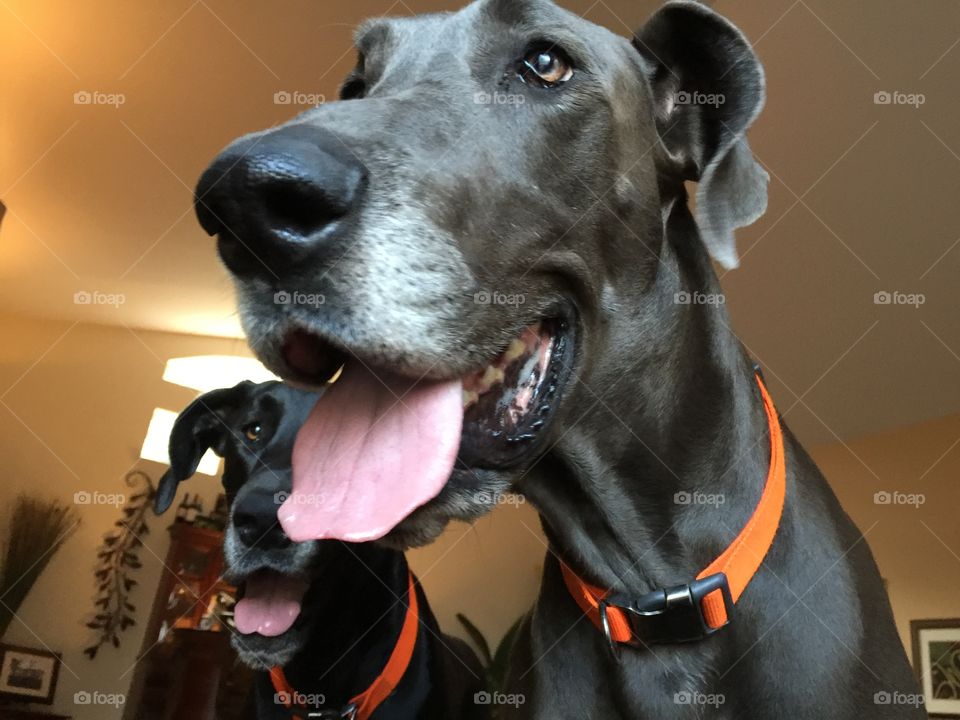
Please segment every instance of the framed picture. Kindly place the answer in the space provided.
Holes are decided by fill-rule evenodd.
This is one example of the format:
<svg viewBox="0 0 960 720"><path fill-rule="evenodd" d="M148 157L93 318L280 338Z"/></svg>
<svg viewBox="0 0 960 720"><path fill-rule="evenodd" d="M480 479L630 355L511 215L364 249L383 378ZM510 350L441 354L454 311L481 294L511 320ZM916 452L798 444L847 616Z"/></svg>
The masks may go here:
<svg viewBox="0 0 960 720"><path fill-rule="evenodd" d="M47 704L53 702L61 659L59 655L43 650L0 644L0 699Z"/></svg>
<svg viewBox="0 0 960 720"><path fill-rule="evenodd" d="M949 619L911 620L912 651L914 667L919 677L925 698L927 710L931 718L949 718L960 719L960 618Z"/></svg>

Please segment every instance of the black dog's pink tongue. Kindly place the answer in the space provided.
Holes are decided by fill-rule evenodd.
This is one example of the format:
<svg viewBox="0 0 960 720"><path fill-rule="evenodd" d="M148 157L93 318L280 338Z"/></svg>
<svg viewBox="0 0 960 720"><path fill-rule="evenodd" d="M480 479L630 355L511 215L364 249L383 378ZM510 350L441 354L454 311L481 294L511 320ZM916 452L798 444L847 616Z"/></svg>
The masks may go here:
<svg viewBox="0 0 960 720"><path fill-rule="evenodd" d="M277 514L285 533L296 542L318 539L336 539L352 542L363 542L382 538L412 511L436 497L451 474L459 447L463 418L462 381L422 381L413 385L409 379L374 374L357 361L345 367L342 375L318 401L296 439L293 455L293 490Z"/></svg>
<svg viewBox="0 0 960 720"><path fill-rule="evenodd" d="M256 573L247 580L243 598L237 601L234 611L234 621L239 632L243 634L257 633L267 637L275 637L281 635L291 628L301 611L303 597L308 586L303 580L269 570L265 570Z"/></svg>

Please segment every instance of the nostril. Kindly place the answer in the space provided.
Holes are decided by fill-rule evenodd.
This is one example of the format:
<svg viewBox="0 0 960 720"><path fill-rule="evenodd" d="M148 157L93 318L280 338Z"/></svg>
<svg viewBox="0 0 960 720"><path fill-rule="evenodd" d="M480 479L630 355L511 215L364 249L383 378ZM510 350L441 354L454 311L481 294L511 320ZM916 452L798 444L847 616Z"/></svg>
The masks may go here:
<svg viewBox="0 0 960 720"><path fill-rule="evenodd" d="M241 541L246 545L251 545L255 543L259 540L260 533L256 519L253 515L236 513L235 512L233 520L235 529Z"/></svg>
<svg viewBox="0 0 960 720"><path fill-rule="evenodd" d="M274 528L269 533L269 547L276 549L283 549L293 544L288 536L279 528Z"/></svg>
<svg viewBox="0 0 960 720"><path fill-rule="evenodd" d="M265 518L261 518L254 514L234 512L233 521L234 527L241 542L248 547L256 546L265 549L282 549L288 547L292 541L285 535L274 515L272 522Z"/></svg>
<svg viewBox="0 0 960 720"><path fill-rule="evenodd" d="M267 224L276 231L292 235L309 236L322 229L330 223L346 214L347 208L326 193L320 188L306 180L292 179L286 182L275 182L264 189L261 196Z"/></svg>

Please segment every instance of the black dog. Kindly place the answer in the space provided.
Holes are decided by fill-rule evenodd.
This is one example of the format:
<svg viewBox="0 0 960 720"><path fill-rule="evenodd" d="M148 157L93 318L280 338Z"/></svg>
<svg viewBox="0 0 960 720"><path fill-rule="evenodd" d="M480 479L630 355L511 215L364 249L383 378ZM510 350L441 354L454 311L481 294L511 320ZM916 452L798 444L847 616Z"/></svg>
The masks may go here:
<svg viewBox="0 0 960 720"><path fill-rule="evenodd" d="M367 22L356 35L359 60L336 101L304 113L282 127L241 138L222 153L199 181L197 214L236 280L243 323L257 356L284 378L319 386L343 365L342 375L306 422L294 452L293 493L279 518L292 538L376 539L398 546L430 542L451 518L470 519L486 512L499 492L519 488L538 507L555 555L547 562L540 599L521 635L513 665L514 688L527 695L522 715L540 718L877 718L923 717L921 703L871 551L806 453L780 425L732 328L711 261L736 265L734 230L755 221L765 210L767 177L743 137L764 103L764 74L747 40L735 27L699 2L666 3L631 42L543 0L479 0L458 12ZM324 488L330 493L324 504L302 510L302 500ZM695 213L688 206L686 182L698 182Z"/></svg>
<svg viewBox="0 0 960 720"><path fill-rule="evenodd" d="M462 641L441 634L419 585L414 582L402 553L370 545L348 545L336 541L292 543L277 524L277 508L290 491L290 457L295 435L319 396L276 383L244 383L232 388L210 392L197 399L177 419L170 439L171 467L159 486L155 509L162 513L172 502L179 482L192 476L208 447L226 459L223 480L232 513L225 537L227 579L238 586L241 598L235 609L234 647L247 665L267 671L258 676L255 692L256 718L307 717L306 709L326 712L309 717L410 720L416 718L485 718L485 707L474 702L475 693L481 692L483 672L471 650ZM415 603L408 592L415 587Z"/></svg>

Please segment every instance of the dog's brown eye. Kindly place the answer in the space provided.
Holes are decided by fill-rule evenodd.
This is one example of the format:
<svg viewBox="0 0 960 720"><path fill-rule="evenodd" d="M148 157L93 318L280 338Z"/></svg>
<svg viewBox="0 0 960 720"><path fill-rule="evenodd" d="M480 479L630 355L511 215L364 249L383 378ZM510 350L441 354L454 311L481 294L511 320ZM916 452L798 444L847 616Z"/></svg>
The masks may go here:
<svg viewBox="0 0 960 720"><path fill-rule="evenodd" d="M564 53L556 47L540 47L531 51L524 57L520 70L520 76L525 82L538 84L543 87L554 87L570 80L574 73L572 65Z"/></svg>
<svg viewBox="0 0 960 720"><path fill-rule="evenodd" d="M247 439L253 442L257 441L259 438L262 430L259 423L252 423L244 428L244 433Z"/></svg>

